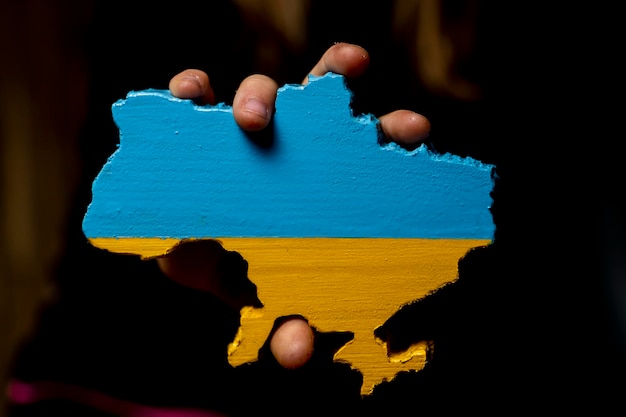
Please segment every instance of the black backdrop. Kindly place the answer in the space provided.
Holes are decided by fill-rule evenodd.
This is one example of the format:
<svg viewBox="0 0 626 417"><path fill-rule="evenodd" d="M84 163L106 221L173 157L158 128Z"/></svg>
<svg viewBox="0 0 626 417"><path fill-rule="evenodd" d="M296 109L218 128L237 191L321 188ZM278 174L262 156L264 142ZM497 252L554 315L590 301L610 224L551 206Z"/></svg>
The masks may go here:
<svg viewBox="0 0 626 417"><path fill-rule="evenodd" d="M327 413L417 414L421 412L496 411L502 415L524 410L570 411L585 408L602 412L621 405L625 374L624 289L624 229L621 199L621 165L619 155L611 146L617 139L612 124L616 111L602 105L614 90L611 12L603 9L587 10L535 4L513 5L481 4L479 52L471 63L474 76L487 92L483 100L469 103L433 96L410 75L406 55L391 37L388 3L313 1L306 52L281 49L282 63L270 74L280 83L298 83L332 42L345 41L363 45L371 54L372 66L361 80L351 80L355 112L383 113L403 106L427 115L434 126L430 144L439 151L467 155L496 165L497 178L492 211L497 230L493 245L471 251L460 262L457 283L401 310L385 326L399 346L425 334L435 339L435 357L423 372L401 374L362 401L358 396L358 377L344 365L325 360L341 340L322 334L313 364L291 374L281 369L266 355L256 364L233 372L225 365L224 348L236 330L237 318L211 296L180 288L163 278L152 264L88 248L79 226L90 197L90 183L117 144L117 132L110 115L110 105L131 90L166 88L170 77L187 67L207 70L219 101L230 101L241 79L256 70L251 32L230 2L158 2L142 8L119 1L96 2L92 23L83 37L90 70L89 110L81 141L84 178L68 226L66 253L55 277L60 289L60 302L43 313L36 337L21 349L12 374L24 380L54 379L94 388L121 398L159 406L222 407L250 413L294 414L304 405L304 414ZM92 411L64 403L47 402L11 410L13 415L89 415ZM191 10L192 21L180 17Z"/></svg>

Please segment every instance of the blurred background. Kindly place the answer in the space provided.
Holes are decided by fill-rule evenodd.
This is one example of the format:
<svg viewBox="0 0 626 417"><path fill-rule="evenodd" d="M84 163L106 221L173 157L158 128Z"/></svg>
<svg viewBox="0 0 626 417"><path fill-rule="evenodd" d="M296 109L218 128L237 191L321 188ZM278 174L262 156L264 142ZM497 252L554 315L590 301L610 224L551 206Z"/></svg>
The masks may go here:
<svg viewBox="0 0 626 417"><path fill-rule="evenodd" d="M0 191L0 242L0 372L5 376L16 347L31 331L43 302L53 296L55 285L51 277L64 249L67 218L81 172L79 156L79 131L87 110L87 65L84 54L84 34L91 17L88 2L56 2L34 1L16 2L3 0L0 4L0 25L2 49L0 92Z"/></svg>
<svg viewBox="0 0 626 417"><path fill-rule="evenodd" d="M499 178L494 195L495 248L468 266L467 282L482 276L481 286L464 303L444 307L458 317L480 306L481 333L499 340L499 349L494 347L460 381L470 381L497 368L511 368L511 378L497 382L518 393L513 398L534 407L533 398L553 398L560 385L567 392L548 405L586 405L600 409L622 402L626 317L626 276L623 205L623 162L612 146L618 140L614 122L621 119L617 108L604 106L620 84L615 41L622 39L615 11L588 4L581 10L571 5L511 4L477 1L398 0L385 2L257 0L162 2L148 6L119 1L37 0L0 1L0 202L0 374L5 382L13 374L21 347L36 342L42 311L55 304L74 281L58 274L64 264L82 262L74 249L84 243L79 223L90 198L90 183L119 141L109 106L132 90L167 87L170 77L188 67L207 70L219 101L230 103L239 82L253 71L270 75L280 84L298 83L334 41L358 43L371 53L372 65L363 78L349 81L355 95L354 112L379 115L403 107L429 116L434 128L430 144L435 150L468 156L497 165ZM529 387L514 375L521 370L536 377Z"/></svg>

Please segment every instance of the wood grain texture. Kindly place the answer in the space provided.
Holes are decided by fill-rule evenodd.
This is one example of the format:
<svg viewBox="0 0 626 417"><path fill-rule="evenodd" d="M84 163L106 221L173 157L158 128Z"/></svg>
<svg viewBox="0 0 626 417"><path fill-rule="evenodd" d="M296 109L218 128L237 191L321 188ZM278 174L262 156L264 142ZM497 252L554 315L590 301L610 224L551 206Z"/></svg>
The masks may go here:
<svg viewBox="0 0 626 417"><path fill-rule="evenodd" d="M331 74L311 78L307 86L289 85L279 88L272 131L261 143L238 128L228 105L198 106L159 90L133 92L113 105L113 115L120 129L120 145L93 183L93 199L83 220L83 230L93 245L115 252L139 254L148 258L162 255L184 239L217 239L227 250L239 252L249 263L249 278L256 284L263 309L243 309L240 331L229 347L229 360L234 367L254 360L278 317L301 314L321 332L349 331L355 338L336 353L335 360L346 362L363 374L362 395L367 395L381 381L393 379L399 371L420 371L426 358L426 344L417 344L401 354L388 356L385 344L374 337L374 330L404 306L457 279L458 262L470 248L489 244L495 231L490 211L493 166L468 158L433 153L424 145L411 152L381 141L378 119L370 115L353 115L350 108L351 95L342 76Z"/></svg>

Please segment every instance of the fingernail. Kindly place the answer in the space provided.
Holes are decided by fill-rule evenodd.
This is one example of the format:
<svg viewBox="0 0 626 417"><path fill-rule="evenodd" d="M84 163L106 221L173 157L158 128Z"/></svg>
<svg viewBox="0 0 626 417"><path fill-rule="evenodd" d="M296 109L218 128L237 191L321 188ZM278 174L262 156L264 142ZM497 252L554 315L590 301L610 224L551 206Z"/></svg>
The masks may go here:
<svg viewBox="0 0 626 417"><path fill-rule="evenodd" d="M194 74L186 74L180 79L183 81L193 85L196 88L200 95L205 93L205 89L202 84L200 80L200 77Z"/></svg>
<svg viewBox="0 0 626 417"><path fill-rule="evenodd" d="M187 73L182 76L182 80L190 82L197 85L198 86L200 86L200 79L198 75L189 73Z"/></svg>
<svg viewBox="0 0 626 417"><path fill-rule="evenodd" d="M244 106L245 110L260 116L265 119L269 119L269 110L264 102L256 98L252 97L246 102Z"/></svg>

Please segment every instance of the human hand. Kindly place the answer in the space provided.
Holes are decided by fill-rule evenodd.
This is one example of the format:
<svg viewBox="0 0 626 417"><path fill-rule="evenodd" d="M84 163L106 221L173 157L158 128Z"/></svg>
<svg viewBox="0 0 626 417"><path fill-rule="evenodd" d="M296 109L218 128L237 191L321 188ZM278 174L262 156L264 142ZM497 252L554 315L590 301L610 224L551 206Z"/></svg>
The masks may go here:
<svg viewBox="0 0 626 417"><path fill-rule="evenodd" d="M234 308L239 309L246 305L259 306L260 302L256 296L256 287L248 287L246 291L238 290L228 290L230 283L223 282L216 268L220 256L219 251L206 247L187 249L159 258L158 263L164 273L172 279L184 285L212 293ZM250 132L260 131L269 125L274 112L278 85L272 78L259 74L249 76L242 81L234 97L232 107L236 123L243 129ZM296 317L285 321L271 334L270 349L279 364L288 369L296 369L307 363L312 356L315 342L314 331L305 320ZM408 110L397 110L378 117L382 131L387 140L406 147L414 147L426 139L430 132L430 121L422 115ZM319 77L330 71L351 78L357 77L364 73L368 66L370 58L366 50L356 45L338 42L329 48L309 73ZM216 104L216 98L208 76L205 72L197 69L188 69L176 75L170 80L169 89L174 96L186 99L192 99L201 104ZM301 82L305 85L308 81L308 76Z"/></svg>
<svg viewBox="0 0 626 417"><path fill-rule="evenodd" d="M246 131L258 131L268 126L274 111L274 104L277 94L278 84L272 79L264 75L254 74L244 79L237 90L232 104L234 117L238 125ZM321 76L329 72L340 74L348 78L355 78L364 73L370 61L369 55L366 50L356 45L344 43L337 43L329 48L309 73L313 75ZM388 140L406 146L414 146L425 140L430 132L430 121L422 115L408 110L398 110L378 117L383 132ZM202 104L216 104L216 99L207 74L201 70L193 69L188 69L176 75L170 80L169 89L173 95L180 98L193 99ZM305 85L308 81L308 76L301 82Z"/></svg>

